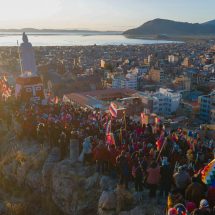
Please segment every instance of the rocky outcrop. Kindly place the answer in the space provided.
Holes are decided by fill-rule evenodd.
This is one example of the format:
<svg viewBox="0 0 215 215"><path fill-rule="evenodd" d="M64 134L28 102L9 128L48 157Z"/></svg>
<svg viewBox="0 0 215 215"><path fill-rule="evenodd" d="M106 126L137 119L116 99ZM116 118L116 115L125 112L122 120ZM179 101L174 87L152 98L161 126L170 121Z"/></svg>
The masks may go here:
<svg viewBox="0 0 215 215"><path fill-rule="evenodd" d="M105 190L114 190L117 184L117 182L118 181L114 180L108 176L102 176L100 180L100 183L99 184L102 191Z"/></svg>
<svg viewBox="0 0 215 215"><path fill-rule="evenodd" d="M9 192L13 193L13 189L26 194L24 198L21 193L19 200L15 202L13 198L11 198L7 201L10 204L5 205L6 207L0 205L0 214L5 209L15 215L14 211L14 207L23 214L31 214L29 211L39 215L45 214L46 208L53 211L60 210L59 214L63 213L66 215L93 215L97 214L102 215L139 215L144 214L143 211L153 211L145 207L136 207L138 204L133 199L132 193L121 186L117 185L117 181L108 176L102 176L97 173L95 166L86 166L71 159L60 161L60 152L59 148L54 148L50 151L46 148L41 148L37 143L26 143L27 144L19 145L8 157L8 155L1 161L0 172L9 183L6 183L6 188L11 187L7 185L13 185Z"/></svg>
<svg viewBox="0 0 215 215"><path fill-rule="evenodd" d="M133 209L129 211L124 211L119 213L119 215L145 215L145 213L143 209L139 206L138 206Z"/></svg>
<svg viewBox="0 0 215 215"><path fill-rule="evenodd" d="M52 181L52 172L54 167L60 159L60 149L56 147L52 149L44 163L42 170L42 180L43 188L46 192L47 191L51 189Z"/></svg>
<svg viewBox="0 0 215 215"><path fill-rule="evenodd" d="M25 146L17 146L17 151L13 150L10 154L4 155L6 156L2 158L2 163L1 172L5 179L11 182L15 183L20 186L24 186L26 185L35 190L35 186L40 186L41 170L44 160L48 153L47 149L41 149L39 145L30 143L27 147L27 141Z"/></svg>
<svg viewBox="0 0 215 215"><path fill-rule="evenodd" d="M0 215L5 215L6 213L6 209L4 204L2 203L0 203Z"/></svg>
<svg viewBox="0 0 215 215"><path fill-rule="evenodd" d="M132 193L122 187L123 186L118 185L116 189L114 190L115 187L114 184L115 181L111 179L108 177L105 176L101 178L100 182L100 186L103 190L103 191L99 199L98 208L98 214L101 215L113 215L118 214L121 212L119 211L127 210L131 209L133 202L133 197Z"/></svg>
<svg viewBox="0 0 215 215"><path fill-rule="evenodd" d="M79 163L74 164L71 160L64 160L56 165L53 170L52 181L52 198L56 205L66 214L79 214L77 215L86 214L87 210L90 215L92 210L92 214L95 214L95 210L97 203L99 194L98 193L98 181L99 177L95 172L95 168L91 166L86 167Z"/></svg>
<svg viewBox="0 0 215 215"><path fill-rule="evenodd" d="M117 204L117 197L115 191L103 191L99 199L98 208L98 214L101 215L114 215L116 214Z"/></svg>
<svg viewBox="0 0 215 215"><path fill-rule="evenodd" d="M127 210L132 207L133 199L134 201L132 193L124 188L123 186L119 185L118 185L116 190L117 200L117 212L119 213L120 211Z"/></svg>

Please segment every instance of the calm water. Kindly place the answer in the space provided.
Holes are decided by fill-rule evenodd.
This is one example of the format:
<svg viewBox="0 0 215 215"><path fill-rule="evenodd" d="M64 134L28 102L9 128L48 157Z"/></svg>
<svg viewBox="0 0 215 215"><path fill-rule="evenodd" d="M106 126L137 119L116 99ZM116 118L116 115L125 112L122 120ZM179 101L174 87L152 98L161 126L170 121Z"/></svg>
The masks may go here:
<svg viewBox="0 0 215 215"><path fill-rule="evenodd" d="M59 34L61 33L55 34L51 33L41 34L30 34L32 33L28 34L29 40L33 45L34 46L64 46L95 45L93 44L100 45L129 45L150 44L155 44L160 43L158 44L167 43L174 43L173 41L155 40L133 39L129 39L125 37L122 35L97 35L93 34L87 35L83 35L75 33ZM9 34L1 33L0 31L0 46L16 46L17 44L17 40L18 40L20 44L22 42L22 38L21 34L13 33Z"/></svg>

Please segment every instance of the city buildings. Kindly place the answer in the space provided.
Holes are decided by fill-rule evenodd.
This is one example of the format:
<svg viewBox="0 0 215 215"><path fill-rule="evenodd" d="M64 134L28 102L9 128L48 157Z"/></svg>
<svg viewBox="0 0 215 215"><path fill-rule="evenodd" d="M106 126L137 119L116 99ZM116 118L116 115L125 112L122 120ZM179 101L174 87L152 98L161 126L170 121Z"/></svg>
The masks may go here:
<svg viewBox="0 0 215 215"><path fill-rule="evenodd" d="M144 107L148 112L153 113L164 115L170 115L176 112L180 104L181 98L181 94L170 89L162 88L160 88L159 91L153 93L147 92L143 92L145 93L140 92L140 96L144 105Z"/></svg>
<svg viewBox="0 0 215 215"><path fill-rule="evenodd" d="M210 94L201 96L199 97L200 107L200 119L205 120L203 121L209 123L213 124L215 121L215 91L211 92Z"/></svg>
<svg viewBox="0 0 215 215"><path fill-rule="evenodd" d="M165 78L164 71L161 67L160 69L151 68L149 72L149 80L155 82L160 83L164 82Z"/></svg>
<svg viewBox="0 0 215 215"><path fill-rule="evenodd" d="M125 75L123 75L113 78L112 83L112 88L127 88L135 90L137 89L137 75L129 73L128 74L124 76Z"/></svg>
<svg viewBox="0 0 215 215"><path fill-rule="evenodd" d="M168 58L168 62L171 63L177 63L179 61L179 57L176 55L169 55Z"/></svg>

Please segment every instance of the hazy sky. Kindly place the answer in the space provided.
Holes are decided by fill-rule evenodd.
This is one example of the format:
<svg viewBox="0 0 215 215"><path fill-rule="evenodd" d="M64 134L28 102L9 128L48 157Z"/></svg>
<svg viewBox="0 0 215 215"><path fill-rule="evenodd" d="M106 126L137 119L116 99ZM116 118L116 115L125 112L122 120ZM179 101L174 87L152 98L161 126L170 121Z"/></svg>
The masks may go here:
<svg viewBox="0 0 215 215"><path fill-rule="evenodd" d="M215 0L0 0L0 28L20 28L24 27L45 28L57 28L80 29L111 30L124 30L132 27L136 27L151 19L158 18L163 18L191 22L202 22L215 19L215 15L214 11L215 7Z"/></svg>

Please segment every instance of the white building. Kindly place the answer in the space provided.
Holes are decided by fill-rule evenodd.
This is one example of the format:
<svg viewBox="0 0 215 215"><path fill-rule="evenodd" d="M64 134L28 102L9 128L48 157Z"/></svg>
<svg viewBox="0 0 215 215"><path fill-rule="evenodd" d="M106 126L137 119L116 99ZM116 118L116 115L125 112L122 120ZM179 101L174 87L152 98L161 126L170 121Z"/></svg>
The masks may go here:
<svg viewBox="0 0 215 215"><path fill-rule="evenodd" d="M181 98L181 94L170 89L168 89L160 88L158 92L152 93L139 93L139 94L142 98L143 101L144 99L144 104L147 104L147 108L149 109L151 113L154 113L164 115L170 115L175 112L178 108L180 103Z"/></svg>
<svg viewBox="0 0 215 215"><path fill-rule="evenodd" d="M136 76L141 77L147 73L149 69L149 67L145 67L147 66L143 67L134 67L136 68L132 70L132 73L138 75Z"/></svg>
<svg viewBox="0 0 215 215"><path fill-rule="evenodd" d="M179 57L176 55L169 55L168 58L168 62L171 63L177 63L179 61Z"/></svg>
<svg viewBox="0 0 215 215"><path fill-rule="evenodd" d="M153 99L154 97L154 102L153 109L155 113L159 113L162 114L167 115L171 114L177 110L179 106L181 98L181 94L170 89L160 88L158 92L154 94Z"/></svg>
<svg viewBox="0 0 215 215"><path fill-rule="evenodd" d="M129 73L125 76L126 77L122 76L113 78L112 83L112 88L127 88L136 90L137 88L137 76Z"/></svg>
<svg viewBox="0 0 215 215"><path fill-rule="evenodd" d="M213 91L208 95L204 95L199 97L200 109L200 118L206 122L209 123L214 124L215 122L215 90Z"/></svg>

